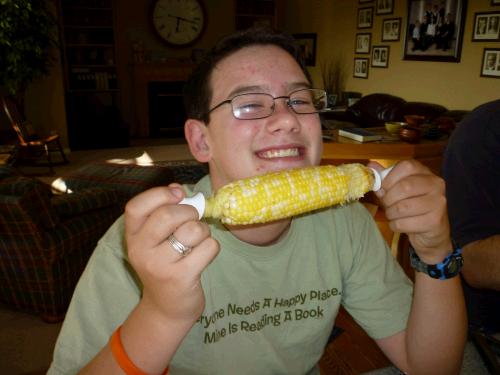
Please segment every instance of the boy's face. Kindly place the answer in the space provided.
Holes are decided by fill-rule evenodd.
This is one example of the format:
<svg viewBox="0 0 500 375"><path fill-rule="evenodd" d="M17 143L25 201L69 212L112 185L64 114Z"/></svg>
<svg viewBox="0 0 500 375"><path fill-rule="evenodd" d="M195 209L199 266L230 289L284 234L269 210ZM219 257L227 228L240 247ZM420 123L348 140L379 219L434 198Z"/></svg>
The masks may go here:
<svg viewBox="0 0 500 375"><path fill-rule="evenodd" d="M319 164L322 151L322 138L319 114L296 115L286 104L286 99L276 99L275 104L275 112L265 119L247 120L235 119L230 104L226 104L211 112L210 121L205 129L205 139L208 149L208 158L213 187L216 189L234 180L258 175L272 171ZM285 96L298 89L310 87L308 81L297 63L287 52L275 46L249 46L236 52L219 62L211 76L212 97L210 108L238 94L247 93L267 93L274 97Z"/></svg>

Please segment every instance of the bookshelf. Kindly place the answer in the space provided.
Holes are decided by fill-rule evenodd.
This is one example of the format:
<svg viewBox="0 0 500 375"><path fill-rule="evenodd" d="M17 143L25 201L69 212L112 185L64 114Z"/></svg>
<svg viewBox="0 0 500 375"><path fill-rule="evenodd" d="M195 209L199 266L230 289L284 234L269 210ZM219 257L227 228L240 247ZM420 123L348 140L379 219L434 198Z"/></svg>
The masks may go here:
<svg viewBox="0 0 500 375"><path fill-rule="evenodd" d="M276 28L278 26L279 0L235 0L235 26L236 30L242 30L256 25L269 26Z"/></svg>
<svg viewBox="0 0 500 375"><path fill-rule="evenodd" d="M126 146L128 142L128 135L120 119L120 91L116 65L114 15L114 0L60 0L60 11L61 38L63 46L63 56L65 80L65 91L69 141L71 149L85 149Z"/></svg>

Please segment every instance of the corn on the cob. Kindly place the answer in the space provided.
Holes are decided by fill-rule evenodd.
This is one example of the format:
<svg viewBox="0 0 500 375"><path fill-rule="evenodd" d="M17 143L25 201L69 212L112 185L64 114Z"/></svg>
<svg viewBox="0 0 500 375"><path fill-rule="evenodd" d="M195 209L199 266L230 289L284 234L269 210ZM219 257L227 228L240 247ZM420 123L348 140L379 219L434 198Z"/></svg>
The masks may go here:
<svg viewBox="0 0 500 375"><path fill-rule="evenodd" d="M337 167L330 165L289 170L267 174L233 182L219 189L215 195L206 201L205 216L219 219L224 223L233 225L263 223L297 215L310 211L338 204L342 204L359 198L372 189L374 181L374 176L370 169L360 164L344 164Z"/></svg>

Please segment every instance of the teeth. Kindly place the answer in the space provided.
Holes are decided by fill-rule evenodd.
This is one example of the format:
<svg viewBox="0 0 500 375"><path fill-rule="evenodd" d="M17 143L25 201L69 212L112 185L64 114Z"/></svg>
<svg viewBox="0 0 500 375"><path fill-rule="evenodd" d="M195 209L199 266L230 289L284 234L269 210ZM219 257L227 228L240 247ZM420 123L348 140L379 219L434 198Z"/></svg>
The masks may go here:
<svg viewBox="0 0 500 375"><path fill-rule="evenodd" d="M291 157L300 155L298 149L294 148L292 149L272 150L261 153L261 157L268 158Z"/></svg>

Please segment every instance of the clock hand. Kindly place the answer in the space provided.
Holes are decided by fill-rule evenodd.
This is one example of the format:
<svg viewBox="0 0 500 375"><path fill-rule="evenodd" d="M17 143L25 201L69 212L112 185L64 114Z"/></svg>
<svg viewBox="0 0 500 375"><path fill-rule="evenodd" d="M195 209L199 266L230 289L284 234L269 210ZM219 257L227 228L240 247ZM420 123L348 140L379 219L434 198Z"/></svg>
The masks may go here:
<svg viewBox="0 0 500 375"><path fill-rule="evenodd" d="M179 21L182 21L194 24L198 24L198 22L193 20L188 19L183 17L177 16L170 14L168 14L168 17L175 18L179 24Z"/></svg>
<svg viewBox="0 0 500 375"><path fill-rule="evenodd" d="M176 20L176 27L175 31L178 32L179 32L179 27L181 18L177 16L171 14L167 14L167 17L175 18Z"/></svg>

